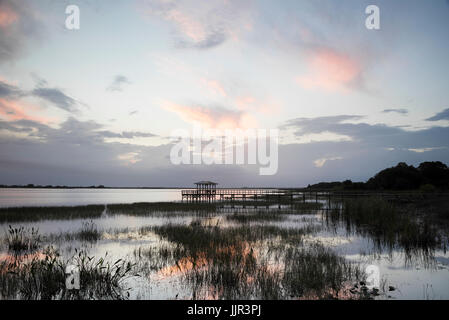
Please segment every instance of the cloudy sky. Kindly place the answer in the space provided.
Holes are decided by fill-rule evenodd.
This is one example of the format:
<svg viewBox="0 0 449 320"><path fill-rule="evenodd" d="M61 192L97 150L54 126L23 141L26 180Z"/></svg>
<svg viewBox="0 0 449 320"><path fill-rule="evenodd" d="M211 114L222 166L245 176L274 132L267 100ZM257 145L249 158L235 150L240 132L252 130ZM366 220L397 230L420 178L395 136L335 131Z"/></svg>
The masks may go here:
<svg viewBox="0 0 449 320"><path fill-rule="evenodd" d="M449 42L449 0L422 1L400 0L396 1L312 0L308 1L196 0L118 0L112 1L0 0L0 184L43 184L133 186L189 186L196 180L215 180L222 186L304 186L310 183L347 179L364 181L378 171L402 161L415 165L421 162L438 160L449 163ZM258 165L173 165L168 157L175 141L169 137L175 129L191 130L193 125L215 129L254 128L280 130L278 174L261 177ZM367 30L365 9L370 3L380 7L380 30ZM66 6L74 4L80 8L80 30L66 29Z"/></svg>

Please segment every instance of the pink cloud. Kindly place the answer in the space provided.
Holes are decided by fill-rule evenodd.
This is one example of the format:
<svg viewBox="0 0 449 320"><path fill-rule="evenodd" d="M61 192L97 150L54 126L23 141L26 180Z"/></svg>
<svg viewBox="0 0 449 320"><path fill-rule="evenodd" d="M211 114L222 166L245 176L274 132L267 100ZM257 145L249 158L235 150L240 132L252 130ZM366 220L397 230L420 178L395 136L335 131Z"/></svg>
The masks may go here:
<svg viewBox="0 0 449 320"><path fill-rule="evenodd" d="M18 20L18 16L17 13L8 6L4 5L0 5L0 27L5 28L12 24Z"/></svg>
<svg viewBox="0 0 449 320"><path fill-rule="evenodd" d="M228 110L223 108L210 108L199 106L191 106L181 105L170 102L164 102L163 108L179 115L184 120L188 122L197 123L204 127L209 128L218 129L253 128L257 126L257 121L252 116L245 112Z"/></svg>
<svg viewBox="0 0 449 320"><path fill-rule="evenodd" d="M240 96L235 99L235 104L238 109L245 112L252 111L259 113L270 115L277 113L281 110L280 104L276 102L272 102L270 98L258 99L252 96Z"/></svg>
<svg viewBox="0 0 449 320"><path fill-rule="evenodd" d="M204 25L197 20L186 13L176 9L173 9L168 11L166 15L166 19L175 23L180 31L186 36L195 42L200 42L206 39L207 33L205 29Z"/></svg>
<svg viewBox="0 0 449 320"><path fill-rule="evenodd" d="M23 104L19 104L19 103L15 101L11 101L1 98L0 99L0 116L4 119L9 121L24 120L30 120L45 124L49 123L54 119L38 116L29 115L25 109L37 109L32 106L28 106L25 108Z"/></svg>
<svg viewBox="0 0 449 320"><path fill-rule="evenodd" d="M183 0L148 0L139 2L139 11L148 16L156 16L167 22L173 28L175 40L184 47L209 48L219 45L228 39L239 40L243 35L252 31L254 27L252 6L251 2L244 2L237 0L228 1L218 0L203 1L199 6L197 1Z"/></svg>
<svg viewBox="0 0 449 320"><path fill-rule="evenodd" d="M300 76L296 78L297 82L304 87L308 89L317 87L332 91L344 89L346 88L357 80L361 73L361 67L358 62L347 55L339 53L333 50L327 48L314 51L308 58L309 73L305 76Z"/></svg>
<svg viewBox="0 0 449 320"><path fill-rule="evenodd" d="M215 80L211 80L206 78L202 78L201 81L202 84L210 91L215 94L219 94L224 97L226 97L227 96L226 91L220 82L219 82Z"/></svg>

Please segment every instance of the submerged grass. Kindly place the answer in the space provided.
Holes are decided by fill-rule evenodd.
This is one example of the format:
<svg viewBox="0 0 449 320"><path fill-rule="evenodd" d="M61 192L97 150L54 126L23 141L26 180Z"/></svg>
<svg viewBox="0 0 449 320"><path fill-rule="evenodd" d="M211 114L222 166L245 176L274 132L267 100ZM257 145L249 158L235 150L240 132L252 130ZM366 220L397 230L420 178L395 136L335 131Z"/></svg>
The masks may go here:
<svg viewBox="0 0 449 320"><path fill-rule="evenodd" d="M271 211L258 211L260 212L250 213L240 213L236 212L230 215L226 215L226 219L230 221L232 221L240 223L261 222L266 221L281 221L286 219L287 218L285 214L283 214Z"/></svg>
<svg viewBox="0 0 449 320"><path fill-rule="evenodd" d="M30 252L38 249L40 244L40 237L38 233L38 230L34 228L28 229L24 227L13 228L10 224L6 236L6 242L9 250L17 253L24 252Z"/></svg>
<svg viewBox="0 0 449 320"><path fill-rule="evenodd" d="M91 242L99 240L101 237L101 233L98 229L95 223L91 220L89 221L82 222L82 226L80 230L76 233L75 234L75 238L82 241L89 241Z"/></svg>
<svg viewBox="0 0 449 320"><path fill-rule="evenodd" d="M69 261L64 261L55 249L48 247L39 254L29 257L25 256L18 259L0 261L0 298L5 299L37 300L68 299L122 299L127 297L128 293L122 286L122 281L131 275L132 264L118 259L115 263L106 262L105 258L98 259L88 255L86 251L78 251ZM66 271L68 266L74 266L79 270L80 290L70 290L65 283L67 278Z"/></svg>
<svg viewBox="0 0 449 320"><path fill-rule="evenodd" d="M258 206L262 207L277 204L281 204L275 201L238 201L228 202L160 202L142 203L120 204L111 204L107 206L107 215L113 215L120 214L140 216L172 216L185 215L186 212L192 215L200 217L217 214L222 207L229 204L235 205ZM86 206L67 206L45 207L34 207L0 208L0 223L9 223L29 221L76 219L87 219L100 218L105 210L105 205L88 205ZM300 211L307 210L317 210L323 206L319 203L285 202L290 205L291 209Z"/></svg>
<svg viewBox="0 0 449 320"><path fill-rule="evenodd" d="M28 207L6 208L0 208L0 223L11 222L35 221L46 220L80 219L92 218L97 217L101 217L104 207L103 205L89 205L85 206L73 206L51 207Z"/></svg>
<svg viewBox="0 0 449 320"><path fill-rule="evenodd" d="M73 232L63 232L56 234L52 234L46 235L41 237L42 241L49 243L53 243L61 241L70 241L77 240L85 242L94 242L100 240L103 236L102 232L98 229L97 225L91 220L87 221L83 221L81 224L81 228L77 231Z"/></svg>
<svg viewBox="0 0 449 320"><path fill-rule="evenodd" d="M336 206L325 214L328 225L335 226L336 223L343 223L348 233L355 232L372 238L376 247L380 250L387 248L391 250L396 247L402 248L407 255L425 252L429 255L438 247L445 244L435 225L425 217L420 220L414 212L407 210L402 210L392 203L380 198L374 197L370 198L345 199L340 207Z"/></svg>
<svg viewBox="0 0 449 320"><path fill-rule="evenodd" d="M105 205L88 205L86 206L69 206L47 207L24 207L0 208L0 223L11 222L9 223L18 222L30 221L53 220L86 219L100 218L105 210ZM149 215L175 216L187 212L194 213L200 216L207 214L213 214L216 210L218 204L210 203L191 203L169 202L156 202L154 203L111 204L107 206L107 214L112 215L120 214L133 215Z"/></svg>
<svg viewBox="0 0 449 320"><path fill-rule="evenodd" d="M280 205L284 207L299 211L306 210L318 210L322 208L323 204L319 202L304 202L296 200L292 201L289 199L280 198L282 199L272 198L274 199L262 200L258 200L244 201L240 200L228 201L216 202L220 206L233 206L256 207L271 207Z"/></svg>
<svg viewBox="0 0 449 320"><path fill-rule="evenodd" d="M293 296L310 298L317 297L330 297L328 298L338 297L342 289L346 288L346 285L355 279L362 279L364 275L359 267L349 262L344 258L336 254L329 249L318 243L316 243L307 248L287 248L284 259L285 263L284 268L284 276L281 281L284 287Z"/></svg>
<svg viewBox="0 0 449 320"><path fill-rule="evenodd" d="M319 298L337 297L345 282L356 279L362 275L359 269L334 253L319 245L304 248L302 240L304 236L314 231L314 227L302 228L284 228L266 225L245 225L234 227L207 226L195 220L189 225L176 225L170 224L152 227L153 232L168 241L170 245L151 248L142 248L134 252L136 258L148 261L144 266L165 272L181 272L184 280L192 289L192 299L212 298L217 299L277 299L298 298L304 295ZM301 281L294 283L289 280L300 277Z"/></svg>
<svg viewBox="0 0 449 320"><path fill-rule="evenodd" d="M217 203L195 202L151 202L149 203L143 203L121 204L114 204L108 205L108 214L115 214L138 215L150 215L156 213L164 213L189 212L193 211L204 212L215 212L217 208Z"/></svg>

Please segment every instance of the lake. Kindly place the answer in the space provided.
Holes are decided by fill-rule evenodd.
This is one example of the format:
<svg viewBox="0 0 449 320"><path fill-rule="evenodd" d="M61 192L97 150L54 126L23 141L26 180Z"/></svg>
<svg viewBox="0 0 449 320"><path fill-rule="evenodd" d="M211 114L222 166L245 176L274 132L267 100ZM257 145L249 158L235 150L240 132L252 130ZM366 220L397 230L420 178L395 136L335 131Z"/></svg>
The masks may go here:
<svg viewBox="0 0 449 320"><path fill-rule="evenodd" d="M86 189L88 188L76 189L18 188L0 188L0 207L43 206L68 206L98 204L128 203L141 202L154 202L177 201L181 200L181 189Z"/></svg>
<svg viewBox="0 0 449 320"><path fill-rule="evenodd" d="M341 203L336 202L333 209L316 207L315 199L306 199L309 202L267 206L233 205L222 203L167 203L180 200L180 190L174 189L2 189L0 198L2 207L101 204L91 208L57 208L55 212L48 208L16 209L9 218L0 221L0 271L9 271L11 261L21 268L10 272L0 272L0 299L13 299L18 296L14 289L26 285L27 273L16 277L29 266L30 257L39 261L48 254L48 248L53 248L64 261L74 261L82 251L95 262L101 259L113 266L116 261L126 261L132 264L131 276L122 278L121 285L125 290L122 297L133 299L310 299L336 297L340 299L364 299L359 271L373 266L378 269L379 291L367 298L382 299L449 299L449 275L448 230L440 220L425 224L422 216L412 217L413 210L405 210L403 214L382 199L355 200L346 204L343 211ZM37 246L25 254L14 247L17 243L28 247L33 241L32 227L39 232ZM112 298L98 291L98 299ZM365 218L358 216L358 208L362 208ZM20 231L10 233L10 225ZM29 300L37 297L19 296ZM167 201L164 205L151 202ZM380 215L383 220L376 220Z"/></svg>

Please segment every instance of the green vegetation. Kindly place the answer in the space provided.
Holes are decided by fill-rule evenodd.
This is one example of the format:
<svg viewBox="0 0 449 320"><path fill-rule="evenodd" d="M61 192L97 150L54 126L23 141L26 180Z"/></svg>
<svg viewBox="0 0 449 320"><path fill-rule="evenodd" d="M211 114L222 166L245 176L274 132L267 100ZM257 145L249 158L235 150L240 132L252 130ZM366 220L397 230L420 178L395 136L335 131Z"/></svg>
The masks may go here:
<svg viewBox="0 0 449 320"><path fill-rule="evenodd" d="M91 220L92 221L88 221L82 222L82 226L80 230L76 233L75 232L74 238L78 239L82 241L90 241L90 242L99 240L101 237L101 233L98 229L95 223Z"/></svg>
<svg viewBox="0 0 449 320"><path fill-rule="evenodd" d="M403 162L398 163L395 167L385 169L379 172L365 183L363 182L352 182L350 179L343 182L323 182L307 187L313 189L344 190L420 190L424 192L439 190L443 190L447 191L449 188L449 169L446 164L436 160L436 162L423 162L418 167L410 166Z"/></svg>
<svg viewBox="0 0 449 320"><path fill-rule="evenodd" d="M108 214L115 214L138 215L151 215L160 212L165 213L169 212L169 213L197 211L214 212L217 207L217 203L193 202L153 202L149 203L144 203L122 204L114 204L108 205Z"/></svg>
<svg viewBox="0 0 449 320"><path fill-rule="evenodd" d="M284 276L281 281L283 285L291 295L302 297L301 296L305 295L309 298L318 297L327 297L331 298L338 295L346 286L351 280L362 278L364 276L359 267L346 261L343 257L338 256L329 249L319 244L315 244L307 248L288 248L285 253L285 259Z"/></svg>
<svg viewBox="0 0 449 320"><path fill-rule="evenodd" d="M0 299L7 299L45 300L56 299L121 299L127 297L127 293L122 286L122 281L131 275L132 264L119 260L113 263L106 262L105 258L96 259L90 256L84 251L77 251L75 256L68 261L63 261L56 250L49 246L41 254L30 257L19 257L12 260L4 260L0 262ZM72 265L78 268L80 276L80 290L68 290L66 286L66 276L65 272L68 265Z"/></svg>
<svg viewBox="0 0 449 320"><path fill-rule="evenodd" d="M77 219L83 219L101 217L104 207L103 205L89 205L87 206L73 206L51 207L28 207L6 208L0 208L0 223L11 222L31 221L50 220Z"/></svg>
<svg viewBox="0 0 449 320"><path fill-rule="evenodd" d="M272 299L284 299L304 297L321 298L339 297L339 292L345 287L345 282L362 278L363 274L356 265L351 264L331 251L318 244L309 247L303 246L302 238L316 229L312 227L300 228L285 228L263 225L244 225L236 227L207 226L196 220L189 225L176 225L170 224L152 227L151 230L170 243L166 245L140 249L133 252L141 268L174 272L181 272L184 280L192 289L192 298L241 299L249 298ZM289 281L301 276L301 283Z"/></svg>
<svg viewBox="0 0 449 320"><path fill-rule="evenodd" d="M0 208L0 223L13 222L51 220L84 219L100 218L105 209L105 205L88 205L86 206L73 206L51 207L29 207L7 208ZM195 215L210 214L214 213L218 204L210 203L190 203L168 202L158 202L156 203L112 204L107 206L107 212L111 215L121 214L132 215L159 215L166 216L170 215L175 216L187 212L194 213Z"/></svg>
<svg viewBox="0 0 449 320"><path fill-rule="evenodd" d="M352 228L358 233L372 238L378 249L385 247L392 249L396 247L402 248L407 255L418 252L424 252L428 254L440 245L445 244L436 228L428 218L418 219L417 215L407 210L400 210L396 205L381 198L373 197L369 198L347 199L344 200L342 209L337 208L327 212L326 217L330 223L342 222L348 232L352 232Z"/></svg>
<svg viewBox="0 0 449 320"><path fill-rule="evenodd" d="M227 220L236 222L241 223L260 222L265 221L281 221L286 219L286 215L277 212L269 211L258 211L260 212L250 213L234 213L230 215L226 215Z"/></svg>
<svg viewBox="0 0 449 320"><path fill-rule="evenodd" d="M28 229L23 228L25 227L14 228L9 225L6 237L6 242L9 250L14 252L33 251L38 249L40 242L40 238L38 234L38 230L34 228Z"/></svg>

